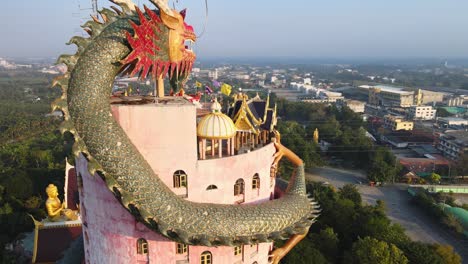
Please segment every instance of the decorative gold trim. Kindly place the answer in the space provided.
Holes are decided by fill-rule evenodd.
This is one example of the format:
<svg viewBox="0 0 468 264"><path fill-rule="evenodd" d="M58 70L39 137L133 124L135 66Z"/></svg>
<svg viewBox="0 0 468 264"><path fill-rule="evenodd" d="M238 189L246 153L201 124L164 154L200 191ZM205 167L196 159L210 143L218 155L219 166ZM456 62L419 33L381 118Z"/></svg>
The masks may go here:
<svg viewBox="0 0 468 264"><path fill-rule="evenodd" d="M34 241L33 250L33 254L31 262L34 263L36 263L37 251L38 233L38 226L42 224L36 220L31 214L28 214L31 218L33 221L35 226L34 231Z"/></svg>
<svg viewBox="0 0 468 264"><path fill-rule="evenodd" d="M82 223L67 224L53 225L45 225L41 223L40 227L39 225L38 228L39 230L50 229L58 228L69 227L81 227L82 225Z"/></svg>
<svg viewBox="0 0 468 264"><path fill-rule="evenodd" d="M238 118L234 124L238 132L239 131L246 131L242 128L241 123L241 122L245 123L249 128L249 132L256 134L260 133L259 132L253 125L249 120L246 112L242 112L242 115Z"/></svg>
<svg viewBox="0 0 468 264"><path fill-rule="evenodd" d="M33 221L35 227L34 228L34 238L33 253L31 261L32 263L36 263L37 254L38 242L38 234L39 230L48 229L58 228L69 227L81 227L82 223L65 224L53 225L44 225L44 222L37 221L31 214L28 214Z"/></svg>
<svg viewBox="0 0 468 264"><path fill-rule="evenodd" d="M268 108L269 110L270 99L270 95L268 92L268 94L265 107L263 121L262 125L263 124L265 124L267 118Z"/></svg>
<svg viewBox="0 0 468 264"><path fill-rule="evenodd" d="M242 104L239 110L234 117L233 120L237 120L238 119L240 115L247 116L245 115L249 114L253 121L255 125L259 125L262 124L262 121L257 119L250 110L248 106L245 97L242 102Z"/></svg>

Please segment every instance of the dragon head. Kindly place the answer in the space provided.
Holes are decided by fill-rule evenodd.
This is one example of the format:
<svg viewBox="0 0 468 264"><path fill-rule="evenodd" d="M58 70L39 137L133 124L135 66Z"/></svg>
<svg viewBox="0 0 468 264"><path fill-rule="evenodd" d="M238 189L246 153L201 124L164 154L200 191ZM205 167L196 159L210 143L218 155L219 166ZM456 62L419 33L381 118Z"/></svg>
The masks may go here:
<svg viewBox="0 0 468 264"><path fill-rule="evenodd" d="M196 41L196 36L194 32L193 27L185 23L186 9L179 12L170 9L158 2L153 2L159 7L159 13L150 9L145 6L145 13L136 7L136 11L138 15L139 25L132 21L130 22L134 30L134 34L127 33L127 39L132 49L130 53L122 62L125 65L132 76L139 73L140 78L146 78L151 72L151 77L155 78L163 78L167 75L169 75L171 86L175 91L183 87L191 70L196 57L191 48L192 43Z"/></svg>

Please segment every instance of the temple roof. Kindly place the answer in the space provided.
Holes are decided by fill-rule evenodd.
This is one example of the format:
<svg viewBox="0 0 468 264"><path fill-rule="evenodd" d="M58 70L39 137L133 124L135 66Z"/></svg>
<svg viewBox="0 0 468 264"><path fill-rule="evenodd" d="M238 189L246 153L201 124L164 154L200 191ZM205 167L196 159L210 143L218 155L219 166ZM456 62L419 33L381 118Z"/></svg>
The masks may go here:
<svg viewBox="0 0 468 264"><path fill-rule="evenodd" d="M228 110L228 114L233 120L238 130L252 132L257 133L262 130L272 131L276 123L276 110L269 108L269 96L266 100L262 100L257 93L257 96L247 101L246 96L236 96L235 101L232 105Z"/></svg>
<svg viewBox="0 0 468 264"><path fill-rule="evenodd" d="M56 222L49 222L45 221L39 222L33 218L35 226L35 233L32 263L51 263L57 261L62 257L62 253L70 246L71 242L82 234L82 225L81 220Z"/></svg>

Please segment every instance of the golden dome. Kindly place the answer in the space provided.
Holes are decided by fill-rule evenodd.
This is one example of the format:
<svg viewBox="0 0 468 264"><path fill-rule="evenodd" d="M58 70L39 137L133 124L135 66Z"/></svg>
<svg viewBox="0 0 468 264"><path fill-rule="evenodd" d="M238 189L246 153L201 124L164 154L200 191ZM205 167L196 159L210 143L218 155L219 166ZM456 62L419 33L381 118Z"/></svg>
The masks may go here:
<svg viewBox="0 0 468 264"><path fill-rule="evenodd" d="M231 118L224 114L220 112L221 107L219 103L215 100L211 108L213 112L203 117L200 121L197 127L197 136L202 138L211 139L228 139L233 137L236 133L236 128Z"/></svg>

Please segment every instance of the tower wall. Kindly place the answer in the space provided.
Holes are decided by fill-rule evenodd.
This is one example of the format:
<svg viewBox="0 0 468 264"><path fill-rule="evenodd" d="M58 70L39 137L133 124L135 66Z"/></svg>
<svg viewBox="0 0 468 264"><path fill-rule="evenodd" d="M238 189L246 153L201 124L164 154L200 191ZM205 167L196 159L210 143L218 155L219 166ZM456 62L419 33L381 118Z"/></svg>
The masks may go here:
<svg viewBox="0 0 468 264"><path fill-rule="evenodd" d="M172 104L170 105L113 106L113 114L132 141L162 180L177 194L183 196L190 201L231 204L239 202L240 196L234 196L234 183L241 177L245 183L245 194L242 198L245 203L253 203L269 200L275 185L270 183L270 168L275 150L272 144L245 154L209 160L198 160L196 130L196 108L189 104ZM82 157L76 161L77 170L82 180L80 196L86 259L88 263L200 263L200 255L207 250L212 254L213 263L268 263L268 255L273 243L264 243L252 246L248 245L244 246L241 254L235 256L233 247L211 247L189 246L186 254L176 254L177 244L135 221L134 217L126 211L109 190L100 177L88 174L86 160ZM183 170L187 176L187 187L174 188L174 171ZM148 254L137 254L137 241L140 237L148 241ZM252 177L257 173L260 178L260 189L252 189ZM215 185L217 189L207 190L208 185Z"/></svg>

